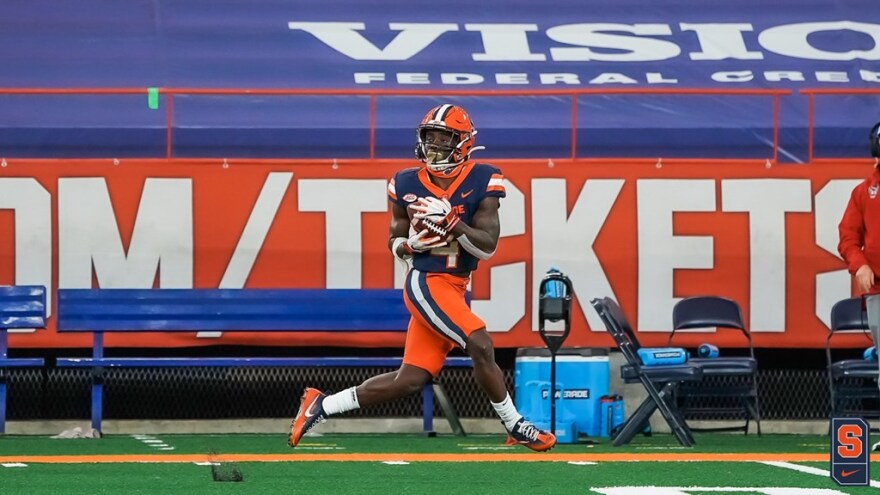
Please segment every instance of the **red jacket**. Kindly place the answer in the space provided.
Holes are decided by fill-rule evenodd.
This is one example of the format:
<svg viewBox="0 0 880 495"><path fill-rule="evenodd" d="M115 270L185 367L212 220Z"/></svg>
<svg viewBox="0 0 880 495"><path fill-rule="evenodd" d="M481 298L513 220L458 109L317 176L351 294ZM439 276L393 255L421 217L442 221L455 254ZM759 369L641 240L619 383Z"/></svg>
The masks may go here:
<svg viewBox="0 0 880 495"><path fill-rule="evenodd" d="M865 264L869 265L875 274L880 275L880 199L880 171L876 167L873 174L853 189L851 196L843 216L839 224L839 241L838 250L840 254L847 263L849 272L854 275L857 270ZM880 284L876 283L868 293L880 293ZM880 283L880 276L875 279Z"/></svg>

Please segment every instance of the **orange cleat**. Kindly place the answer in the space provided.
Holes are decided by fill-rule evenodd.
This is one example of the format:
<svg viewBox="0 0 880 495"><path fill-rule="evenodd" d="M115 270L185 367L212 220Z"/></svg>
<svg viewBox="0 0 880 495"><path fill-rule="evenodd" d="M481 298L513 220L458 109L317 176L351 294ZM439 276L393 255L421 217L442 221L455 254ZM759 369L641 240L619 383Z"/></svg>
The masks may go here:
<svg viewBox="0 0 880 495"><path fill-rule="evenodd" d="M296 447L304 434L311 430L316 424L326 422L325 413L321 405L326 395L314 388L306 388L302 396L299 410L294 420L292 421L288 441L289 447Z"/></svg>
<svg viewBox="0 0 880 495"><path fill-rule="evenodd" d="M506 444L519 444L535 451L546 451L552 448L556 445L556 438L553 433L541 430L523 418L521 418L508 433L509 438Z"/></svg>

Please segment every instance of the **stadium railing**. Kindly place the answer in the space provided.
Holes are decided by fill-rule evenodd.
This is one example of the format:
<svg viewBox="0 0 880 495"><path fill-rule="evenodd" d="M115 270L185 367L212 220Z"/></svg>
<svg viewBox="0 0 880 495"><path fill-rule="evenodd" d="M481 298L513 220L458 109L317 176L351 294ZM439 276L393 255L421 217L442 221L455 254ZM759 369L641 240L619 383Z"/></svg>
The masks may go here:
<svg viewBox="0 0 880 495"><path fill-rule="evenodd" d="M704 163L707 158L728 163L776 164L780 158L781 100L792 95L792 90L775 88L559 87L560 88L486 89L487 88L441 89L441 88L399 89L399 88L178 88L112 87L45 88L45 87L0 87L0 96L31 115L38 115L41 123L22 126L15 122L6 131L11 133L7 140L26 143L19 152L6 154L23 163L34 158L82 158L82 130L74 134L79 137L76 148L60 147L60 154L35 155L30 150L36 149L45 154L46 148L35 136L49 143L61 142L58 132L65 127L52 122L42 137L32 127L42 125L44 114L39 110L49 104L56 109L59 96L71 106L65 112L81 112L79 104L87 108L96 105L89 97L105 98L127 108L145 108L142 98L156 96L157 104L150 116L127 126L125 136L140 136L136 142L150 141L149 151L141 148L120 155L119 145L107 158L165 159L167 161L204 160L214 164L220 157L228 165L243 159L248 163L282 159L287 164L304 159L348 159L399 160L400 155L387 155L389 145L400 152L399 141L388 141L387 132L395 129L392 119L395 100L412 101L414 98L425 98L423 103L433 105L436 98L485 98L493 101L485 113L493 113L493 109L516 106L510 103L493 103L513 99L540 100L543 112L553 110L549 141L560 141L545 152L529 156L530 150L541 149L534 144L534 133L540 130L529 125L523 138L533 140L520 151L524 156L484 156L489 159L501 158L508 162L526 158L548 158L553 160L597 161L601 163ZM243 119L248 125L244 129L229 129L232 118L228 111L222 111L222 124L215 128L215 113L208 112L203 117L210 120L194 124L192 120L199 113L189 109L188 103L208 98L214 101L239 102L253 108L258 102L271 110L288 98L355 98L361 103L343 112L349 120L346 126L367 131L358 146L347 151L341 150L338 144L318 142L314 136L303 137L310 146L298 148L293 154L283 145L291 140L289 134L265 150L252 151L252 155L224 151L215 155L227 143L220 135L225 132L235 131L235 142L249 142L241 135L262 120L258 111ZM625 115L646 107L641 98L662 102L665 97L683 101L694 99L692 104L680 103L697 112L707 106L703 98L739 98L749 102L747 107L761 109L757 117L752 109L744 115L754 130L735 129L735 132L712 132L711 136L724 135L723 141L689 149L687 143L700 143L694 132L703 132L703 128L681 130L677 125L669 127L673 135L637 145L635 139L661 135L657 116L667 113L652 111L655 126L642 133L640 128L623 127L608 136L596 137L596 130L604 125L614 129L618 124L599 120L604 113ZM289 122L267 122L269 133L260 129L260 139L276 142L267 135L279 130L299 128ZM219 143L210 143L207 148L201 136L190 147L181 144L187 134L209 132ZM588 102L600 98L607 105L610 99L616 102L614 108L595 113ZM623 156L595 149L622 139ZM496 135L516 135L520 126L498 128ZM111 125L96 125L86 129L87 133L102 132ZM671 139L682 143L677 151L664 148ZM340 116L334 114L333 135L340 135L342 129L336 127ZM755 155L744 155L736 150L754 146ZM310 119L302 127L312 130L319 124ZM327 152L319 154L302 154L319 147ZM410 157L411 146L408 140L403 148ZM112 143L116 139L127 140L127 137L101 138ZM732 153L718 149L734 144ZM647 117L633 116L629 120L639 122ZM644 155L630 154L647 147ZM694 120L681 117L683 123ZM745 136L746 142L735 141ZM660 145L663 151L652 149Z"/></svg>
<svg viewBox="0 0 880 495"><path fill-rule="evenodd" d="M92 358L57 358L57 367L91 368L92 372L91 401L91 426L100 432L103 418L103 391L105 368L128 367L399 367L402 357L168 357L105 357L104 332L178 332L223 331L245 332L286 331L405 332L410 314L404 304L401 290L392 289L58 289L58 332L93 332ZM423 428L426 433L433 432L433 402L435 395L454 433L463 435L464 431L442 385L435 380L423 388ZM447 357L445 367L470 367L472 363L469 357Z"/></svg>
<svg viewBox="0 0 880 495"><path fill-rule="evenodd" d="M43 358L8 358L8 329L44 328L46 324L46 290L44 286L0 286L0 434L5 433L6 407L6 382L10 368L35 367L41 367L45 364Z"/></svg>

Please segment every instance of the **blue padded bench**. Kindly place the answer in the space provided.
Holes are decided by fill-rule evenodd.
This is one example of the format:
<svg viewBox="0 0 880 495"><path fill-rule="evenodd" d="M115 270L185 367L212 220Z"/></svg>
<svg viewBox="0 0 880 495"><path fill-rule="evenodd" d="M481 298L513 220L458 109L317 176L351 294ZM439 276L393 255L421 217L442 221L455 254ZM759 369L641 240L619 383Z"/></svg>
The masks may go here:
<svg viewBox="0 0 880 495"><path fill-rule="evenodd" d="M286 331L405 332L410 315L403 302L402 290L388 289L59 289L58 294L58 316L57 327L59 332L93 332L92 358L57 358L58 367L92 368L92 427L101 431L103 396L103 376L105 368L127 367L400 367L402 357L284 357L274 358L216 357L179 358L104 357L104 332ZM443 387L436 382L427 384L423 390L423 427L426 433L433 431L433 402L435 394L455 434L465 434ZM448 367L472 367L470 357L449 357L444 364Z"/></svg>
<svg viewBox="0 0 880 495"><path fill-rule="evenodd" d="M35 367L41 367L45 364L43 358L8 358L8 329L33 328L44 328L46 324L46 290L44 286L0 286L0 434L5 433L6 405L6 382L9 368Z"/></svg>

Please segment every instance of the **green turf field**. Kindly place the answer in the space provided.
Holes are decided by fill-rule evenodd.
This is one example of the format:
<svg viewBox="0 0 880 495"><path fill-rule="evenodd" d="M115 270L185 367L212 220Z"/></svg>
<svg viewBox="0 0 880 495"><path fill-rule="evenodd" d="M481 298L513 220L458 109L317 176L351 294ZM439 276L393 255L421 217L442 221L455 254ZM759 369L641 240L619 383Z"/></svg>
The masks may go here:
<svg viewBox="0 0 880 495"><path fill-rule="evenodd" d="M606 440L597 444L560 445L547 454L535 454L521 447L503 445L503 435L428 438L418 435L342 435L306 437L298 449L288 449L284 434L274 435L175 435L110 436L99 440L54 440L46 438L18 436L0 437L0 494L165 494L169 493L350 494L516 494L701 495L718 494L819 495L880 493L879 487L838 487L828 476L828 439L824 436L768 435L761 437L736 435L698 434L695 448L681 448L670 435L636 438L629 446L614 448ZM237 467L245 479L241 482L219 482L212 480L211 463L226 471Z"/></svg>

